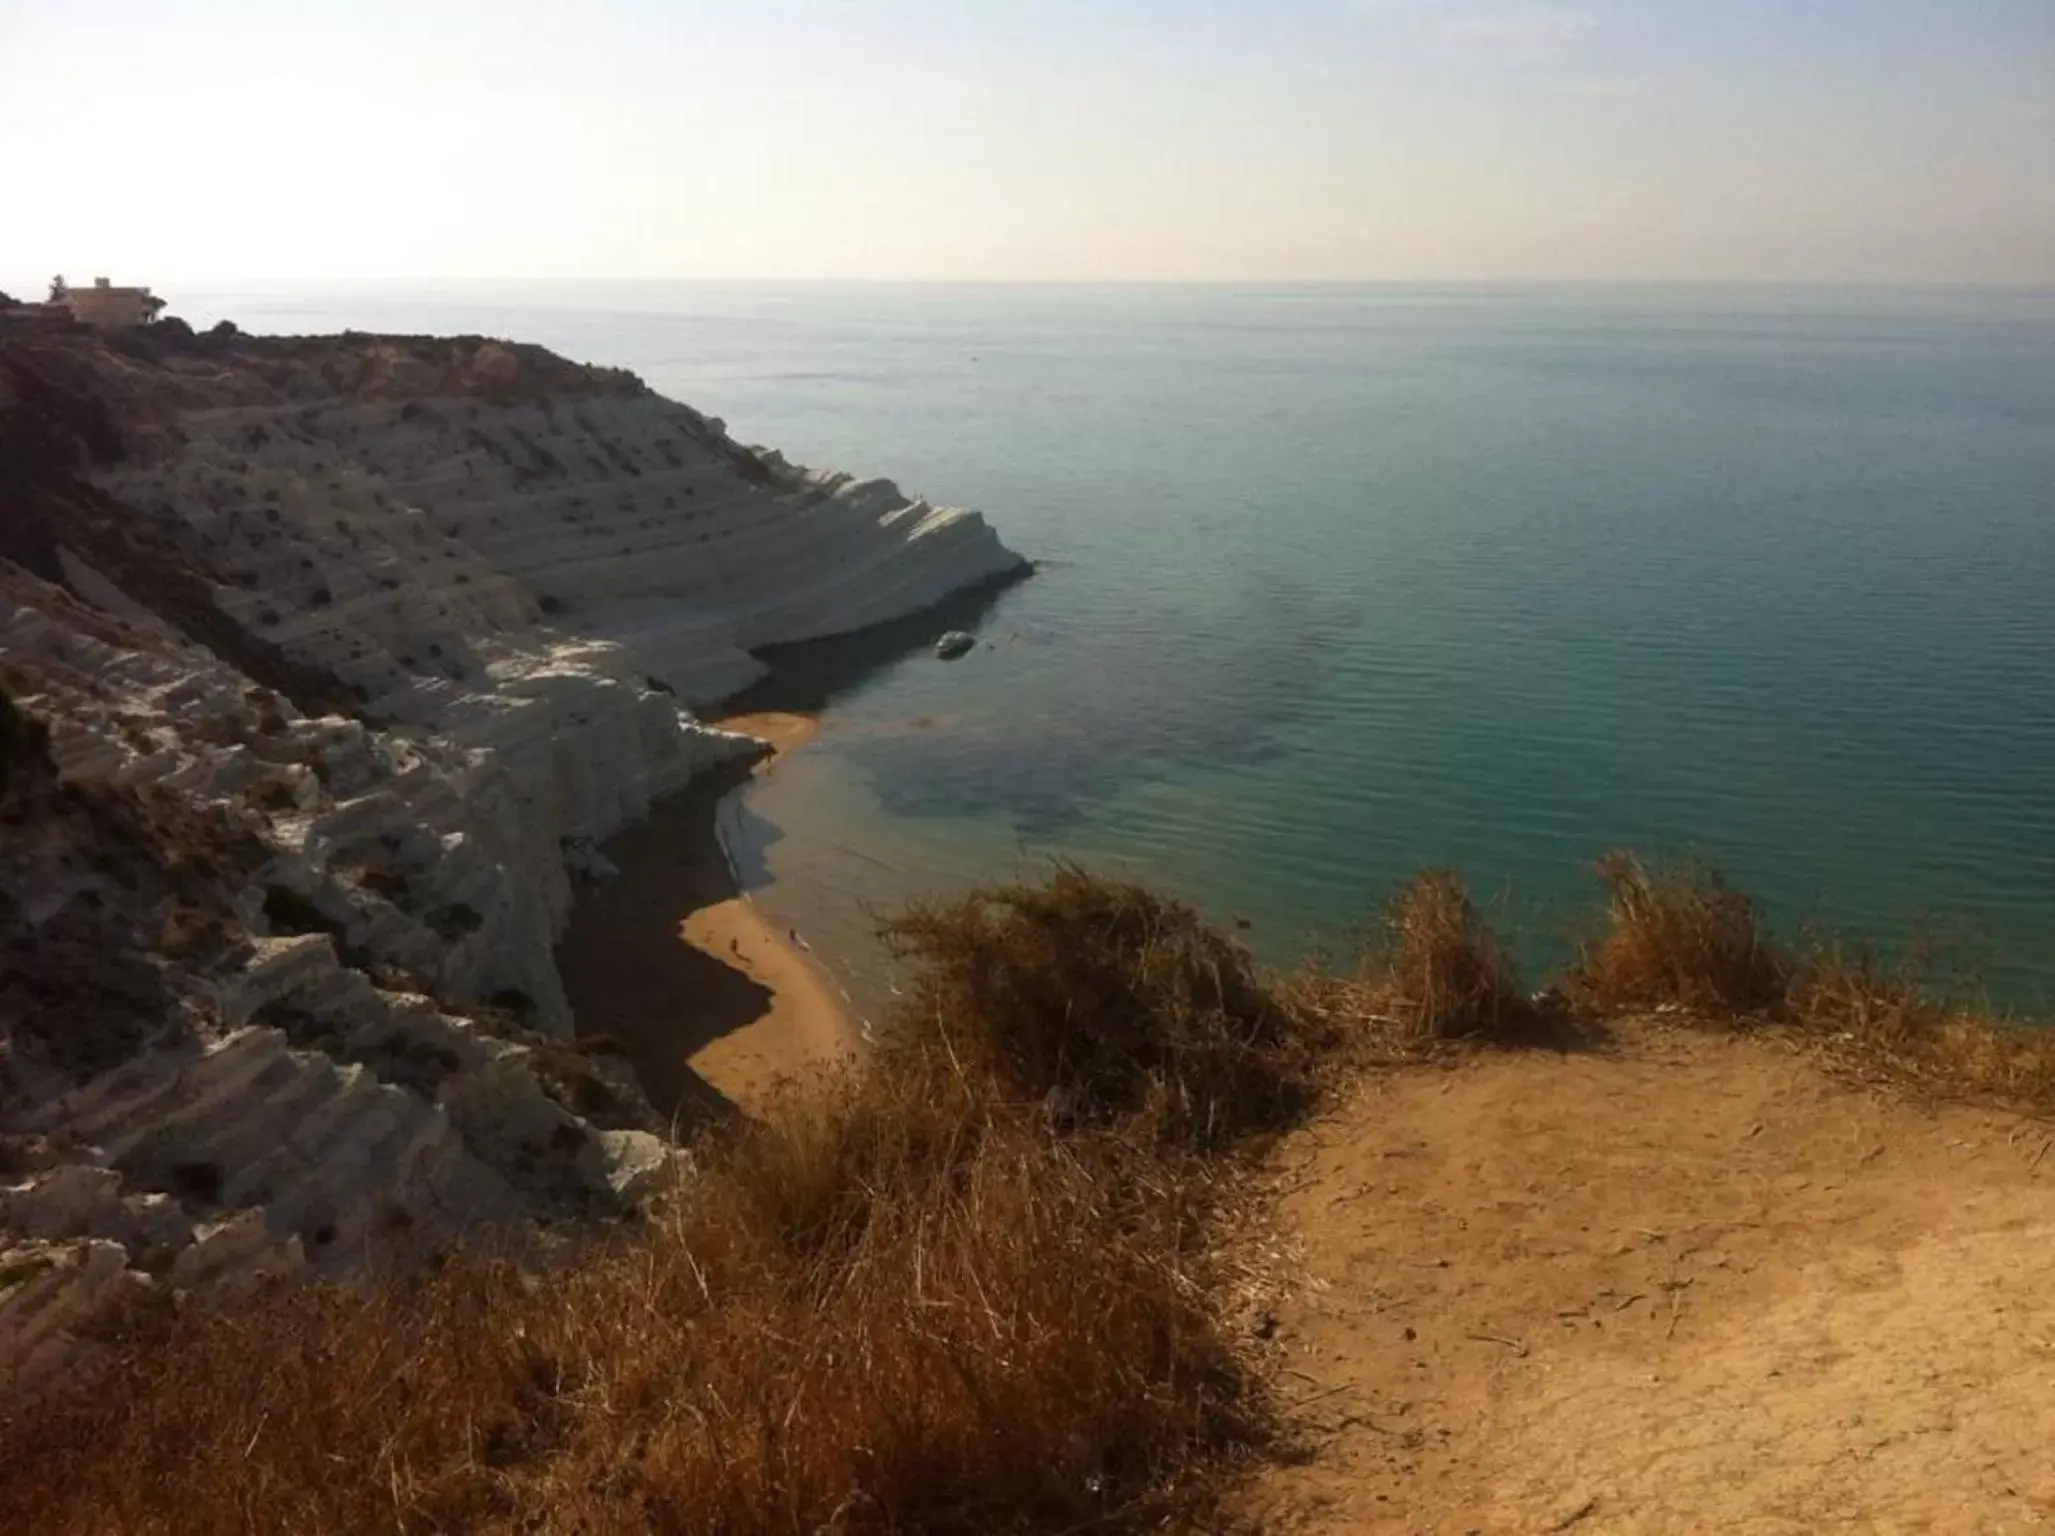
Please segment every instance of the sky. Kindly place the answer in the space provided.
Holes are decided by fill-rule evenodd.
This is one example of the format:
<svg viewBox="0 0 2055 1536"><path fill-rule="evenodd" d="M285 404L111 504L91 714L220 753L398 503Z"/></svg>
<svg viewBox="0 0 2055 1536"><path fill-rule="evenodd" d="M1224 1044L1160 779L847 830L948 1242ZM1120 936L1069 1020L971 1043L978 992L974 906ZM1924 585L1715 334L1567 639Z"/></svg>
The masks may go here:
<svg viewBox="0 0 2055 1536"><path fill-rule="evenodd" d="M1022 281L1675 280L2055 283L2055 0L874 0L0 0L0 288L39 290L53 272L157 283L267 279L659 278Z"/></svg>

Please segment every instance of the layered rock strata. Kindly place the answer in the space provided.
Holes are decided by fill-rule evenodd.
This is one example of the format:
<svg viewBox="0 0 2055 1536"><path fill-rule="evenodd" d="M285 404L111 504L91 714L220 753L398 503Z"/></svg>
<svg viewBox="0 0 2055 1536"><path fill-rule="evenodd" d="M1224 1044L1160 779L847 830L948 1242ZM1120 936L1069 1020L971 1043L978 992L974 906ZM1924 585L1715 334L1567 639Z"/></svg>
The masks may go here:
<svg viewBox="0 0 2055 1536"><path fill-rule="evenodd" d="M619 373L480 338L192 338L173 331L126 340L44 333L0 339L0 1235L0 1369L32 1380L69 1355L79 1320L131 1287L234 1284L278 1272L342 1275L378 1253L405 1257L466 1229L617 1214L672 1174L666 1139L618 1058L577 1050L550 953L578 879L605 873L592 845L704 768L757 749L689 712L761 676L756 647L858 630L1023 568L979 517L739 447L712 421Z"/></svg>

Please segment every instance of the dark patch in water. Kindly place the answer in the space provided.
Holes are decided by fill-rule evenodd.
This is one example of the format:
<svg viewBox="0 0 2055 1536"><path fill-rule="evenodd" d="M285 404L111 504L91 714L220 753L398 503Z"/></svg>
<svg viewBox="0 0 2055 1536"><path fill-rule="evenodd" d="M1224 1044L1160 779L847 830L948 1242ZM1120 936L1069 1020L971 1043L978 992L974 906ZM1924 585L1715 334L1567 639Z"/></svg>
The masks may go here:
<svg viewBox="0 0 2055 1536"><path fill-rule="evenodd" d="M1307 714L1326 658L1337 639L1360 622L1351 607L1273 580L1251 602L1253 631L1221 626L1191 634L1177 652L1123 649L1116 655L1102 654L1093 635L1049 635L1068 676L1090 677L1089 687L1067 688L1049 703L1048 680L1006 680L1007 696L1022 700L1020 710L971 716L944 732L850 737L838 748L867 774L887 811L903 817L950 816L1003 819L1029 838L1051 837L1095 804L1134 782L1173 777L1194 762L1239 768L1273 761L1285 750L1278 733ZM1144 626L1144 633L1175 633L1177 625L1167 616ZM1204 691L1191 686L1196 675L1212 682ZM1251 632L1263 633L1258 645L1245 640Z"/></svg>
<svg viewBox="0 0 2055 1536"><path fill-rule="evenodd" d="M1024 565L982 586L956 594L923 612L846 635L762 648L754 654L772 669L770 675L722 702L722 713L789 712L817 714L834 701L850 696L894 663L931 648L940 635L953 629L975 632L997 606L1005 592L1032 573L1032 565Z"/></svg>

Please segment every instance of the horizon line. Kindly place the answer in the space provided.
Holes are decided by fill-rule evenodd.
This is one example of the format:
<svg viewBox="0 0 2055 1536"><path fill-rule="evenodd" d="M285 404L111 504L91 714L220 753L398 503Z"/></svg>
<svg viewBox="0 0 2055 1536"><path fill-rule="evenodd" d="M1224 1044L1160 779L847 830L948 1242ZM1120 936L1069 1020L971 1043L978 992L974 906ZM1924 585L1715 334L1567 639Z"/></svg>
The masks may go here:
<svg viewBox="0 0 2055 1536"><path fill-rule="evenodd" d="M1118 288L1272 288L1319 289L1354 288L1754 288L1999 289L2055 292L2055 273L2037 278L1750 277L1718 276L1678 277L1421 277L1005 278L842 276L658 275L535 276L471 275L284 276L272 275L178 276L166 279L131 271L123 275L159 287L311 286L420 287L463 285L535 286L614 285L780 286L791 287ZM44 278L27 291L46 285Z"/></svg>

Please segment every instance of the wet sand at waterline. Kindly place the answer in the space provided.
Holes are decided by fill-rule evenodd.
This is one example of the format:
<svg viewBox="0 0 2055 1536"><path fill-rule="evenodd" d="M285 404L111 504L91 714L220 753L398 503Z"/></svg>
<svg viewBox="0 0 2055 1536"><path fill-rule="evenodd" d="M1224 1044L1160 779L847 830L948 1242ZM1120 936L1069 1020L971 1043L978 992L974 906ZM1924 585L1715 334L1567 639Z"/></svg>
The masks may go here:
<svg viewBox="0 0 2055 1536"><path fill-rule="evenodd" d="M815 716L763 711L708 722L763 739L774 751L756 764L708 773L603 846L621 873L581 892L556 955L582 1037L607 1036L620 1043L658 1111L689 1122L697 1114L760 1110L784 1085L826 1072L853 1052L861 1038L836 985L823 968L742 894L719 842L715 817L721 800L752 776L775 772L780 758L806 741L818 726Z"/></svg>

